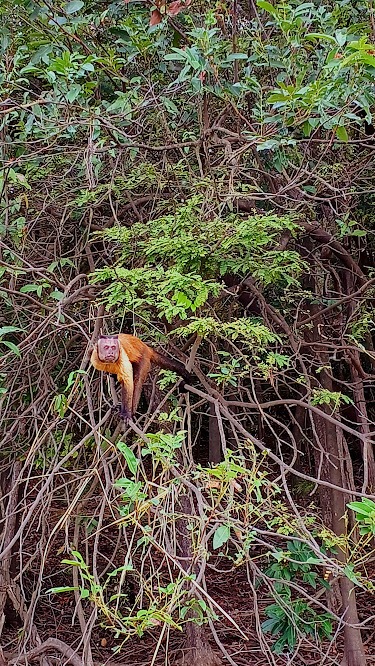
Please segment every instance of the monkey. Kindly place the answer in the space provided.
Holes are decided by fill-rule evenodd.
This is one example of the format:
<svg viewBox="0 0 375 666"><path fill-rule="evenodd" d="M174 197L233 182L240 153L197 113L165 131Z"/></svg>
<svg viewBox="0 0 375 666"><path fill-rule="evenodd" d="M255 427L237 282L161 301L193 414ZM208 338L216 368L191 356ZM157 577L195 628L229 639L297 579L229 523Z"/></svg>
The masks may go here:
<svg viewBox="0 0 375 666"><path fill-rule="evenodd" d="M133 418L139 403L142 387L150 370L151 362L164 369L172 370L179 374L186 382L192 381L192 376L186 369L183 364L159 353L133 335L121 333L117 335L100 335L91 355L91 364L98 370L117 375L117 379L121 384L121 398L120 415L126 423ZM184 381L179 388L184 389Z"/></svg>

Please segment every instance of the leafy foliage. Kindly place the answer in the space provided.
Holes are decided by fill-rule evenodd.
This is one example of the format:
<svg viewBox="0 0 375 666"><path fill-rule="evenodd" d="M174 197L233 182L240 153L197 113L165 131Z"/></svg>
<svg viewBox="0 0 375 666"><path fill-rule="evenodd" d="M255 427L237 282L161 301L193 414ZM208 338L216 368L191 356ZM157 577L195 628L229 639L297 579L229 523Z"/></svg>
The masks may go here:
<svg viewBox="0 0 375 666"><path fill-rule="evenodd" d="M330 391L326 389L314 389L312 397L310 402L314 405L322 405L326 404L332 406L333 410L335 410L340 406L341 402L348 404L353 402L349 396L344 395L340 392L336 392Z"/></svg>
<svg viewBox="0 0 375 666"><path fill-rule="evenodd" d="M291 285L306 266L297 253L289 251L274 251L281 233L287 230L293 234L297 234L298 224L287 216L269 215L265 216L257 215L245 219L231 215L210 220L204 210L202 197L197 195L175 209L173 213L150 221L146 224L134 222L130 228L114 227L104 232L105 238L119 242L121 247L121 263L132 261L136 265L140 261L147 266L172 266L181 273L195 271L206 278L219 278L227 274L250 274L260 279L266 284L279 282Z"/></svg>
<svg viewBox="0 0 375 666"><path fill-rule="evenodd" d="M269 619L265 620L262 624L262 628L265 633L270 633L274 636L280 635L273 645L273 651L277 654L282 654L284 650L293 651L300 636L323 637L330 639L332 635L332 620L329 613L318 613L311 608L306 602L300 599L291 602L288 598L283 604L273 604L267 607L265 611Z"/></svg>
<svg viewBox="0 0 375 666"><path fill-rule="evenodd" d="M332 628L332 616L328 613L317 613L314 608L302 599L293 599L292 589L288 584L289 580L295 582L300 579L306 585L316 591L317 585L329 587L322 577L313 569L318 565L322 565L322 560L316 557L307 544L299 541L290 541L286 543L287 551L273 551L272 556L276 561L267 568L266 573L272 578L278 601L266 607L265 612L269 619L262 623L263 631L278 637L273 646L273 650L277 655L286 650L293 651L299 636L315 636L331 638Z"/></svg>
<svg viewBox="0 0 375 666"><path fill-rule="evenodd" d="M371 500L367 498L363 498L360 502L352 502L347 504L348 508L353 510L356 514L356 518L359 524L359 530L361 535L373 535L375 532L375 503Z"/></svg>

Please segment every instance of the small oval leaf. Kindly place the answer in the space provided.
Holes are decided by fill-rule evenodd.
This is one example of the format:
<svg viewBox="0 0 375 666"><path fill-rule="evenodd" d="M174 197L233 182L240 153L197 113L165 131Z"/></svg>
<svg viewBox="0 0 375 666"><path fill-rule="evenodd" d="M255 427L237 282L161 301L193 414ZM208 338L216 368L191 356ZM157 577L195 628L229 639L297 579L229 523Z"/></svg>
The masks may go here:
<svg viewBox="0 0 375 666"><path fill-rule="evenodd" d="M81 0L73 0L70 2L68 2L64 9L67 14L72 14L80 10L84 6L84 2Z"/></svg>
<svg viewBox="0 0 375 666"><path fill-rule="evenodd" d="M336 137L342 141L347 142L348 140L348 134L344 126L338 126L336 129Z"/></svg>
<svg viewBox="0 0 375 666"><path fill-rule="evenodd" d="M227 542L230 536L230 527L227 525L220 525L216 530L213 537L213 549L215 550L219 548L225 543Z"/></svg>

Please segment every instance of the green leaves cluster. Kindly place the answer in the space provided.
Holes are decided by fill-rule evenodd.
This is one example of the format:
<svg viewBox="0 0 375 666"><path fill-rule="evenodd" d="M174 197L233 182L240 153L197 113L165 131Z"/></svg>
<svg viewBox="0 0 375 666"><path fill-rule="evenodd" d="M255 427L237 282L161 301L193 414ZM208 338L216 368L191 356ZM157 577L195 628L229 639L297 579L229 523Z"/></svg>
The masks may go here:
<svg viewBox="0 0 375 666"><path fill-rule="evenodd" d="M316 639L316 637L331 639L333 626L332 621L332 617L327 613L317 613L306 601L299 599L293 601L286 599L283 604L279 603L269 605L265 610L268 619L263 622L261 626L264 633L268 633L277 638L273 645L272 650L277 654L281 654L285 651L293 652L300 637L310 637Z"/></svg>
<svg viewBox="0 0 375 666"><path fill-rule="evenodd" d="M363 111L369 121L370 115L369 107L374 101L374 92L371 83L375 62L373 47L361 33L367 27L352 19L363 19L355 4L346 25L342 24L346 12L327 6L310 2L298 3L293 2L272 4L263 0L258 0L257 5L269 15L269 23L277 29L271 44L260 46L258 52L264 63L278 70L277 80L278 86L272 89L267 101L274 113L274 119L294 128L301 127L303 134L309 137L317 127L335 131L338 138L343 141L348 141L348 127L363 123L359 111ZM254 71L260 66L259 58L250 58Z"/></svg>
<svg viewBox="0 0 375 666"><path fill-rule="evenodd" d="M18 356L20 356L20 350L18 346L13 342L7 339L4 339L4 336L14 333L23 331L19 327L11 326L4 326L0 328L0 349L1 351L1 345L5 346L9 350ZM0 350L0 356L3 355Z"/></svg>
<svg viewBox="0 0 375 666"><path fill-rule="evenodd" d="M173 213L150 220L146 223L135 223L130 227L114 227L103 232L105 239L117 242L119 250L119 258L116 266L97 270L91 278L94 283L110 281L110 285L104 290L104 297L108 306L123 306L140 311L144 308L156 307L159 316L164 316L169 322L177 317L184 319L198 311L210 298L219 296L221 289L220 281L227 275L239 274L243 275L250 274L265 285L290 286L297 283L298 277L306 267L297 252L275 249L283 230L296 235L299 226L290 216L256 215L244 219L231 214L221 218L208 219L204 212L202 197L197 195L177 207ZM239 335L247 334L248 324L244 321L227 325L226 333L234 339ZM257 332L258 337L271 334L259 325Z"/></svg>
<svg viewBox="0 0 375 666"><path fill-rule="evenodd" d="M355 512L356 518L359 524L359 530L361 535L375 535L375 502L367 498L363 498L361 501L357 501L353 502L347 504L348 508L353 510Z"/></svg>
<svg viewBox="0 0 375 666"><path fill-rule="evenodd" d="M267 142L258 130L248 134L263 149L279 149L287 154L294 144L292 137L309 136L319 128L334 132L340 141L347 142L351 129L363 124L362 112L370 122L370 108L375 98L372 84L375 61L373 46L368 38L369 22L357 5L335 6L290 1L273 4L263 0L258 1L260 17L271 30L266 41L258 21L245 21L242 25L236 50L229 35L224 32L216 11L210 7L203 13L193 7L179 15L184 37L167 20L149 28L148 7L143 3L126 3L117 0L103 9L81 0L72 0L54 11L48 3L17 3L16 15L9 10L9 4L2 0L5 25L0 50L0 90L4 99L16 93L17 101L10 115L16 137L21 143L16 149L21 154L28 139L59 135L69 142L94 126L94 140L108 148L129 143L126 130L143 107L146 127L152 128L151 138L157 134L163 139L163 126L155 122L156 118L170 117L177 138L184 139L187 118L197 122L196 101L203 93L234 101L246 112L249 92L253 99L251 114L261 125L273 124L277 130ZM12 68L5 68L6 53L12 40ZM38 95L33 95L31 81L37 81ZM237 80L233 80L235 67Z"/></svg>
<svg viewBox="0 0 375 666"><path fill-rule="evenodd" d="M129 227L115 227L105 232L104 237L118 242L121 248L121 262L125 263L131 259L136 263L141 261L148 265L173 266L182 273L196 271L206 278L219 278L225 275L238 273L244 275L248 273L268 284L276 282L293 283L305 266L296 252L275 250L281 233L288 230L295 236L299 230L298 222L290 216L273 214L265 215L255 215L244 218L233 214L210 218L204 210L204 197L195 195L175 208L174 212L152 220L145 224L136 222Z"/></svg>
<svg viewBox="0 0 375 666"><path fill-rule="evenodd" d="M319 388L321 389L314 389L312 394L311 403L313 405L330 405L334 411L338 409L341 404L353 404L353 400L348 396L340 392L329 391L328 389Z"/></svg>
<svg viewBox="0 0 375 666"><path fill-rule="evenodd" d="M128 269L120 267L114 268L107 268L96 271L92 278L93 283L110 281L110 285L102 291L102 295L108 307L135 309L139 313L149 310L155 309L160 317L164 317L170 322L175 318L185 319L207 301L210 295L218 295L221 286L213 281L203 279L199 274L183 274L172 268L167 270L162 267Z"/></svg>
<svg viewBox="0 0 375 666"><path fill-rule="evenodd" d="M332 631L332 617L327 613L318 613L309 602L300 598L294 599L293 589L288 585L288 581L301 582L316 591L318 585L325 587L330 587L319 574L315 567L323 565L323 560L318 558L307 544L296 540L287 542L287 551L278 550L270 553L275 560L266 570L265 574L273 580L273 584L277 597L277 602L266 607L265 614L269 618L262 623L262 629L265 633L269 633L277 639L273 645L273 651L277 654L281 654L284 650L293 651L300 636L307 636L325 638L330 638Z"/></svg>

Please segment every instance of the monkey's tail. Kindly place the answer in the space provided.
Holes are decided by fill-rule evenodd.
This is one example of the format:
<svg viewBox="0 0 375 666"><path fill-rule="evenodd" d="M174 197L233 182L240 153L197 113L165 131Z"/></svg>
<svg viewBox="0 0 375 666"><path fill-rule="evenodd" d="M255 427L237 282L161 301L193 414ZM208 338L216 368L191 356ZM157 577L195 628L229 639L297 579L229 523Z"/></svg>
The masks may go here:
<svg viewBox="0 0 375 666"><path fill-rule="evenodd" d="M165 356L153 350L153 356L152 360L159 366L163 369L171 370L175 372L181 376L187 383L191 383L193 379L193 375L187 371L184 365L180 362Z"/></svg>

